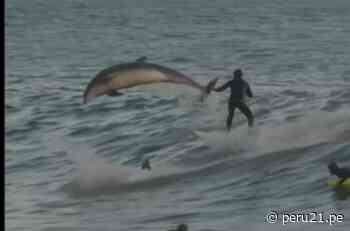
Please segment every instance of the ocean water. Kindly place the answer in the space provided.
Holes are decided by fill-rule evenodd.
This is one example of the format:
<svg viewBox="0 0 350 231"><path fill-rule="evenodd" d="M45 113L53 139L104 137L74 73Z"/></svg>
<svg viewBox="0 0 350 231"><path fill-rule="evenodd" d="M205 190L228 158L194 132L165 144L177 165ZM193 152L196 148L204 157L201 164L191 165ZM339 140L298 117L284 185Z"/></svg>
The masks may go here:
<svg viewBox="0 0 350 231"><path fill-rule="evenodd" d="M221 231L246 230L350 230L350 196L327 187L327 181L335 178L327 172L327 163L333 159L343 166L350 166L350 2L346 0L264 0L193 0L189 1L151 0L60 0L5 0L5 226L7 231L22 230L72 230L163 231L175 228L177 224L187 223L190 231L209 230ZM122 98L101 97L86 106L81 103L84 89L97 72L111 65L132 61L145 54L150 62L167 66L182 72L204 85L213 77L219 77L219 85L231 78L233 69L242 68L245 78L251 85L255 97L248 102L256 117L256 126L248 130L245 118L237 111L234 121L234 127L229 134L225 130L228 92L211 94L204 103L198 103L197 93L179 86L157 85L125 90ZM304 222L283 224L282 215L322 213L325 220L332 214L344 216L342 222ZM139 168L145 158L150 158L153 171L145 172ZM270 225L265 218L272 211L277 211L278 221Z"/></svg>

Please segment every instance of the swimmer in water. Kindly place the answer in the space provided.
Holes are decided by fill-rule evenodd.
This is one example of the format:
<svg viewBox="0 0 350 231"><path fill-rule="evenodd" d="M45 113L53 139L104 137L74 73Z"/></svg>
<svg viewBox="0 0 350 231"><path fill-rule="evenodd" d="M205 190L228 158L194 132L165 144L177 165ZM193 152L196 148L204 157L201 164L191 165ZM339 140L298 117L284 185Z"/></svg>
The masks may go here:
<svg viewBox="0 0 350 231"><path fill-rule="evenodd" d="M249 85L246 81L241 78L243 74L241 69L236 69L233 73L233 79L227 82L220 87L216 88L213 88L213 90L219 92L223 91L227 88L230 87L231 93L228 103L228 115L226 124L228 132L229 130L230 132L232 125L232 121L234 116L234 112L237 107L247 118L248 120L248 126L251 127L253 126L254 118L252 113L250 109L246 104L244 101L245 94L246 95L252 99L253 95L251 89Z"/></svg>
<svg viewBox="0 0 350 231"><path fill-rule="evenodd" d="M350 178L350 169L348 168L341 168L333 161L331 161L328 165L328 167L330 174L335 175L341 180L338 182L338 186L340 186L345 180Z"/></svg>

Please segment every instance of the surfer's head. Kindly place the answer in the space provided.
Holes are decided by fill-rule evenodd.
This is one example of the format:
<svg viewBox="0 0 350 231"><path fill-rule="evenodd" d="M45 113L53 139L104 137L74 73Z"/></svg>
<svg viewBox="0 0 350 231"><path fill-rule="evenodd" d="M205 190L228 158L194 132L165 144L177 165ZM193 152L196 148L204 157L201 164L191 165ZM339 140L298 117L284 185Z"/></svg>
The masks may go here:
<svg viewBox="0 0 350 231"><path fill-rule="evenodd" d="M339 169L337 165L334 161L331 161L328 165L329 172L332 174L336 174L337 173Z"/></svg>
<svg viewBox="0 0 350 231"><path fill-rule="evenodd" d="M243 73L241 69L237 69L235 70L234 70L233 74L233 78L236 80L240 80L243 74Z"/></svg>
<svg viewBox="0 0 350 231"><path fill-rule="evenodd" d="M149 159L145 159L147 160L143 161L142 166L142 170L146 169L150 171L151 169L150 163Z"/></svg>

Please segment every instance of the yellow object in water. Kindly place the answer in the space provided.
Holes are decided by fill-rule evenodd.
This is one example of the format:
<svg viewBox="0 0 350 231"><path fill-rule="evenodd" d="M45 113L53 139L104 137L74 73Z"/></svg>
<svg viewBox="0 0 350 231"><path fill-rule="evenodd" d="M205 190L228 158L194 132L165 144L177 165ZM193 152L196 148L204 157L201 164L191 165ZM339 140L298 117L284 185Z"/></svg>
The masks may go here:
<svg viewBox="0 0 350 231"><path fill-rule="evenodd" d="M346 179L341 185L338 185L339 181L340 181L339 179L335 180L332 180L328 181L328 186L334 189L338 189L343 190L350 192L350 178Z"/></svg>

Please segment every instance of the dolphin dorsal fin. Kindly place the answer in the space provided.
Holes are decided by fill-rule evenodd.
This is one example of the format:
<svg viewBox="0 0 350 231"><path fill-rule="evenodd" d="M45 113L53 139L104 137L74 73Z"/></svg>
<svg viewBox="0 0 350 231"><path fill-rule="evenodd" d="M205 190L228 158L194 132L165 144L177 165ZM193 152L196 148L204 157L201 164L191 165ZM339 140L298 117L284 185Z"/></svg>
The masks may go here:
<svg viewBox="0 0 350 231"><path fill-rule="evenodd" d="M143 170L146 169L150 171L151 169L150 160L149 159L145 159L142 164L142 167L141 167Z"/></svg>

